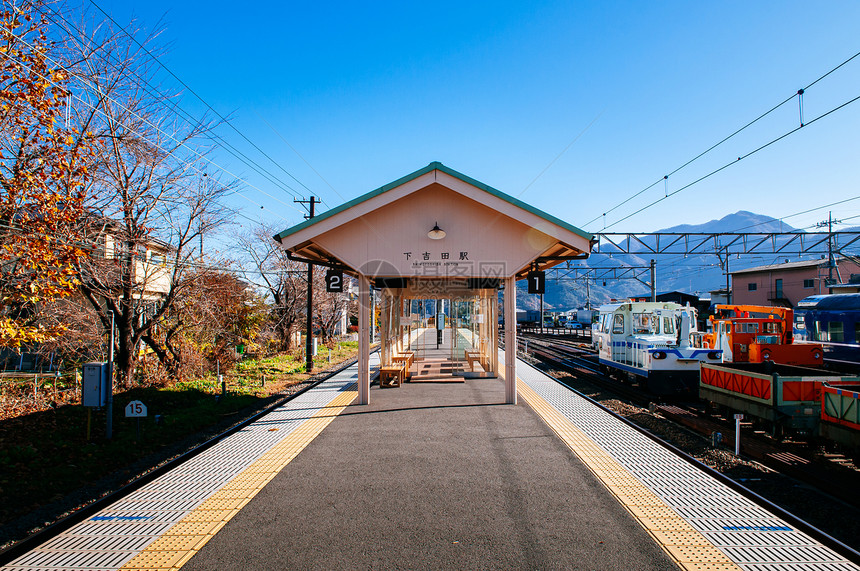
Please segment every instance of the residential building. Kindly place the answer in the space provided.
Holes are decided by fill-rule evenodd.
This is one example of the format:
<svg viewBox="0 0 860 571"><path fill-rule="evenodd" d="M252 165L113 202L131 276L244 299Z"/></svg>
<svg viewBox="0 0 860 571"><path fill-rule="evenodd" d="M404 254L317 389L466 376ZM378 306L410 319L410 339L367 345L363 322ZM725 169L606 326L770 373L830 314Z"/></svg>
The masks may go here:
<svg viewBox="0 0 860 571"><path fill-rule="evenodd" d="M808 296L843 291L838 285L849 280L852 275L860 273L860 266L853 260L839 256L835 261L835 267L830 268L828 259L810 260L760 266L731 272L732 278L732 292L731 303L770 306L795 307L798 301Z"/></svg>

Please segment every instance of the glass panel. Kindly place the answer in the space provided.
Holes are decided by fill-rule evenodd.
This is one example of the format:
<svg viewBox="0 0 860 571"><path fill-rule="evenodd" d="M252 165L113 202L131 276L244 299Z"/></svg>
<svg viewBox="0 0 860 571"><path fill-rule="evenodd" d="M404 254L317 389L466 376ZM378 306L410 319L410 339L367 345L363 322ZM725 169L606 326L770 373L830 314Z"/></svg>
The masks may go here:
<svg viewBox="0 0 860 571"><path fill-rule="evenodd" d="M624 316L621 314L617 314L614 316L613 329L613 334L624 334Z"/></svg>
<svg viewBox="0 0 860 571"><path fill-rule="evenodd" d="M651 332L650 319L651 315L642 313L643 314L633 314L632 318L633 328L633 334L647 334Z"/></svg>
<svg viewBox="0 0 860 571"><path fill-rule="evenodd" d="M829 335L826 327L826 323L821 321L814 321L814 327L813 340L818 341L829 341Z"/></svg>
<svg viewBox="0 0 860 571"><path fill-rule="evenodd" d="M673 335L675 331L674 322L673 318L667 317L663 317L663 334L668 335Z"/></svg>
<svg viewBox="0 0 860 571"><path fill-rule="evenodd" d="M844 326L842 322L830 322L829 327L830 341L836 343L840 343L844 342Z"/></svg>

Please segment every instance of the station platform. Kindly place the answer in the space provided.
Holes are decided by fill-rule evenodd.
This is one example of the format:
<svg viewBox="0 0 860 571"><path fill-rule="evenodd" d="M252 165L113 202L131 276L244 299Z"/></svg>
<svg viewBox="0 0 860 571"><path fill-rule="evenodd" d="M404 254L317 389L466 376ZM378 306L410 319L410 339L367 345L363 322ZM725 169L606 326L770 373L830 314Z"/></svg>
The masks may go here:
<svg viewBox="0 0 860 571"><path fill-rule="evenodd" d="M370 406L355 405L357 368L347 369L80 524L9 564L2 569L337 569L640 569L855 570L860 568L684 461L532 367L518 361L519 405L504 404L504 382L499 379L468 379L463 383L406 383L395 389L372 387Z"/></svg>

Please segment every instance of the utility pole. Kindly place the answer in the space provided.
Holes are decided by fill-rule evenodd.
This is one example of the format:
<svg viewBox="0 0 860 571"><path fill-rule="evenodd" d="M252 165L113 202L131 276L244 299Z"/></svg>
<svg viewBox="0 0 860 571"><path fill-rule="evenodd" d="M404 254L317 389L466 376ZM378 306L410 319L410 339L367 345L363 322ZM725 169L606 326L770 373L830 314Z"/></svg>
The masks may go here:
<svg viewBox="0 0 860 571"><path fill-rule="evenodd" d="M727 305L732 303L732 293L730 287L730 278L729 259L730 255L727 249L726 254L725 268L726 274L726 301Z"/></svg>
<svg viewBox="0 0 860 571"><path fill-rule="evenodd" d="M591 310L590 297L589 279L587 275L585 279L586 285L586 304L585 306L586 310Z"/></svg>
<svg viewBox="0 0 860 571"><path fill-rule="evenodd" d="M816 224L817 227L822 227L826 226L828 229L828 281L827 279L828 293L832 294L833 276L834 268L836 268L837 277L841 283L841 278L839 275L838 267L836 267L833 251L833 237L832 226L835 222L837 224L843 222L840 220L834 220L832 217L832 210L828 214L828 219Z"/></svg>
<svg viewBox="0 0 860 571"><path fill-rule="evenodd" d="M656 260L652 259L650 261L650 268L651 290L651 302L656 302Z"/></svg>
<svg viewBox="0 0 860 571"><path fill-rule="evenodd" d="M312 328L313 324L313 264L308 262L307 273L307 299L306 322L306 372L311 373L313 369L313 332ZM321 202L312 195L309 200L304 200L294 199L294 202L309 205L309 214L304 217L311 220L315 214L315 204Z"/></svg>

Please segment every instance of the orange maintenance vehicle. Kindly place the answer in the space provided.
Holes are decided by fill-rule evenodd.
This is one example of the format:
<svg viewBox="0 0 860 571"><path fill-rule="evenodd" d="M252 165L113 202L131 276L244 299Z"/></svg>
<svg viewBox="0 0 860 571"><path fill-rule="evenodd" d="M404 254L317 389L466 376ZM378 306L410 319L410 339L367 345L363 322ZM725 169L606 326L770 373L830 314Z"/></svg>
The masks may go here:
<svg viewBox="0 0 860 571"><path fill-rule="evenodd" d="M821 345L813 343L793 344L792 334L793 328L793 310L789 308L748 305L716 305L716 316L709 317L711 331L702 335L702 345L706 348L723 350L723 360L738 363L746 362L755 363L769 361L788 365L809 366L823 366L823 349Z"/></svg>

